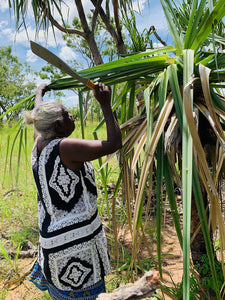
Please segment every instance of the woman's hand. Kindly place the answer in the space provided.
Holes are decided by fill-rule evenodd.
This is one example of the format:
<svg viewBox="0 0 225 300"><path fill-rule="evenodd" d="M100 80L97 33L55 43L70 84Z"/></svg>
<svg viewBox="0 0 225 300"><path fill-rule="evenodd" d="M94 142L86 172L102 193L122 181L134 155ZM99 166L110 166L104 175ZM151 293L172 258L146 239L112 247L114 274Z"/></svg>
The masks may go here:
<svg viewBox="0 0 225 300"><path fill-rule="evenodd" d="M43 97L46 92L49 91L50 91L50 89L47 84L42 84L37 88L36 93L36 95L41 95Z"/></svg>
<svg viewBox="0 0 225 300"><path fill-rule="evenodd" d="M60 146L60 152L61 158L64 164L69 168L73 170L79 170L81 166L80 162L89 161L93 160L112 153L116 151L122 147L122 142L120 129L112 111L111 104L111 89L103 84L96 82L95 85L94 95L100 104L105 121L107 134L107 138L104 140L90 140L70 138L66 138L61 141Z"/></svg>
<svg viewBox="0 0 225 300"><path fill-rule="evenodd" d="M100 82L96 82L95 85L94 95L96 99L97 99L101 106L104 105L110 105L111 101L111 88L107 86Z"/></svg>
<svg viewBox="0 0 225 300"><path fill-rule="evenodd" d="M44 94L48 91L50 91L50 90L47 84L42 84L39 86L38 87L36 91L34 105L34 107L37 107L39 105L43 102L43 98Z"/></svg>

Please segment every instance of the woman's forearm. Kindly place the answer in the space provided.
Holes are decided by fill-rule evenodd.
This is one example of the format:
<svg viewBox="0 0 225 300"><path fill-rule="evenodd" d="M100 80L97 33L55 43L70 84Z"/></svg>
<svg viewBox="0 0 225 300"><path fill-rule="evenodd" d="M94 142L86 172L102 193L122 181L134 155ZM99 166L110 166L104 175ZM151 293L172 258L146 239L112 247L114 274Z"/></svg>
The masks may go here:
<svg viewBox="0 0 225 300"><path fill-rule="evenodd" d="M47 84L42 84L37 88L34 102L34 107L36 107L42 103L43 101L43 97L46 91L47 91L51 90L49 89Z"/></svg>
<svg viewBox="0 0 225 300"><path fill-rule="evenodd" d="M106 125L107 135L107 142L109 143L109 147L112 149L112 153L113 152L121 148L122 146L122 140L120 128L116 119L113 113L110 105L106 104L107 105L102 104L101 107L104 117Z"/></svg>
<svg viewBox="0 0 225 300"><path fill-rule="evenodd" d="M37 90L35 95L34 106L35 107L39 106L43 101L42 91Z"/></svg>

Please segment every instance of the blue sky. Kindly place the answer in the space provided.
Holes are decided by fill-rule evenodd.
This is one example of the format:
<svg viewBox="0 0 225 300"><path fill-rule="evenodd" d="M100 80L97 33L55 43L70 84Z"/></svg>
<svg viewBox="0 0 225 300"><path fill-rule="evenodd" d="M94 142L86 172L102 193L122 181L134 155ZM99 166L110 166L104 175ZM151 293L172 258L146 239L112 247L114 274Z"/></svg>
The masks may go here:
<svg viewBox="0 0 225 300"><path fill-rule="evenodd" d="M0 33L1 39L0 46L13 46L13 54L17 56L20 62L24 62L27 61L30 65L32 70L40 70L45 63L44 61L33 54L30 48L29 39L37 42L47 48L65 61L75 59L79 59L79 54L74 52L72 49L67 47L61 36L61 33L56 29L55 33L56 35L57 45L52 32L50 28L47 39L42 29L39 32L38 37L36 37L36 32L33 20L32 10L30 5L28 5L28 11L26 19L27 34L23 26L17 33L13 11L9 12L8 4L8 0L0 0ZM139 6L141 9L141 15L137 15L137 21L138 27L141 31L145 28L149 29L151 25L154 25L161 37L168 42L169 36L166 22L160 2L160 0L139 0ZM67 17L68 24L70 24L74 16L77 16L77 12L73 0L65 1L68 6L64 6L62 9L63 15ZM83 4L87 13L92 7L90 0L82 0ZM70 97L74 97L74 93L67 93L68 102ZM36 79L36 85L38 85L42 82L40 79ZM47 80L43 81L48 83Z"/></svg>

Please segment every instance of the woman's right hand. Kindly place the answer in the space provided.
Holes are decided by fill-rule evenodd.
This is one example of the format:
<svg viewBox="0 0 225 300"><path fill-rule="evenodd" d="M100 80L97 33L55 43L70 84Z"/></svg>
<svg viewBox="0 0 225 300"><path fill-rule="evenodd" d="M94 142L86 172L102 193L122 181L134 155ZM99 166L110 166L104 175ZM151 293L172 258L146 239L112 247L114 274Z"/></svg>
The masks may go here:
<svg viewBox="0 0 225 300"><path fill-rule="evenodd" d="M100 82L96 82L95 84L94 95L96 99L97 99L101 106L104 105L110 105L111 101L111 88L108 86L107 86Z"/></svg>
<svg viewBox="0 0 225 300"><path fill-rule="evenodd" d="M42 84L39 86L38 87L36 91L36 95L39 95L44 96L44 94L48 91L50 91L50 89L47 84Z"/></svg>

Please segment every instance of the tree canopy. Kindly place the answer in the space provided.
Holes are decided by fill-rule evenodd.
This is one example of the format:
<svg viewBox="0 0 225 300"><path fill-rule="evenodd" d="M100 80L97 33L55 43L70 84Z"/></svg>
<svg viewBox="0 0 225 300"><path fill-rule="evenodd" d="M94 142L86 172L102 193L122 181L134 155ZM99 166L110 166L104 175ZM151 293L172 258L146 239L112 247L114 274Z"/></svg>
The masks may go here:
<svg viewBox="0 0 225 300"><path fill-rule="evenodd" d="M35 87L35 83L32 82L32 78L28 78L31 73L30 68L28 64L19 62L18 58L12 54L12 47L0 47L0 106L3 114L11 107L17 103L20 100L28 96L33 91Z"/></svg>

